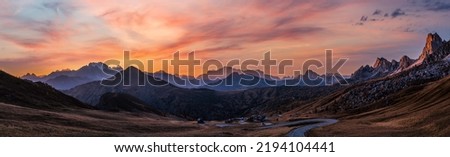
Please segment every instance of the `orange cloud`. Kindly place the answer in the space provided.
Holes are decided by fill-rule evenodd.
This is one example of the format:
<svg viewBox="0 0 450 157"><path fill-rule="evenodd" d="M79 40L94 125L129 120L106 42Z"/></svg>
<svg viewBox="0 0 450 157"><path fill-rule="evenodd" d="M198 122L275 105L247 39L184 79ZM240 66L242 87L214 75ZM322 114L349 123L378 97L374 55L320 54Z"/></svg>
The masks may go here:
<svg viewBox="0 0 450 157"><path fill-rule="evenodd" d="M406 53L415 54L412 49L420 49L420 36L431 30L444 30L450 23L440 21L435 18L427 18L427 24L422 22L424 17L414 16L403 7L405 2L355 0L345 1L311 0L273 1L269 0L233 1L189 0L181 2L157 0L153 1L131 0L126 2L119 0L69 0L65 1L49 0L36 0L32 1L0 1L0 39L11 52L4 52L0 58L0 67L11 69L15 73L22 73L30 64L37 69L29 70L47 71L82 66L94 60L101 61L114 58L121 59L123 50L131 50L134 58L143 59L163 59L171 57L174 51L188 52L196 50L199 58L228 60L234 58L260 58L262 53L272 49L274 57L282 59L294 59L301 64L305 59L321 57L324 49L334 49L343 57L348 56L357 58L345 71L350 72L358 67L364 62L371 62L373 56L385 56L395 58ZM390 11L400 8L407 15L383 21L370 21L361 26L355 26L362 16L371 16L376 9ZM446 13L439 12L423 11L426 17L442 16ZM24 63L32 60L40 60L33 63ZM14 62L22 63L12 67ZM391 54L388 50L393 50L396 54Z"/></svg>

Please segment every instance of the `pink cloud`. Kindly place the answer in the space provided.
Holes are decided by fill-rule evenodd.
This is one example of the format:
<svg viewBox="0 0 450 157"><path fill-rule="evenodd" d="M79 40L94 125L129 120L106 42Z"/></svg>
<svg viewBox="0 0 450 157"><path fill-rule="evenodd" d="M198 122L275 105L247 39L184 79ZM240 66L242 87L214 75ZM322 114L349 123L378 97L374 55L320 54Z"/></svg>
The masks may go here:
<svg viewBox="0 0 450 157"><path fill-rule="evenodd" d="M388 48L379 48L379 45L393 45L392 49L401 50L400 46L407 46L411 38L429 32L403 32L411 24L426 28L434 28L433 24L440 23L439 27L448 26L447 22L443 23L433 20L429 20L431 24L416 24L421 22L413 17L406 17L391 19L386 24L382 21L377 21L358 27L354 25L363 15L372 14L376 9L389 10L401 7L403 3L384 0L380 1L341 1L315 0L272 1L268 0L236 1L188 0L182 2L172 1L151 1L131 0L126 2L119 0L100 0L92 1L88 0L48 1L37 0L33 1L0 1L0 27L0 40L14 46L25 53L8 52L0 58L6 63L5 59L9 57L8 64L13 62L11 53L16 53L14 57L30 58L30 54L43 54L46 58L37 58L47 61L54 56L52 63L62 67L53 67L57 69L67 68L69 60L77 60L70 66L84 65L93 58L103 60L120 57L123 50L132 50L135 57L140 58L165 58L170 57L172 53L179 50L183 52L197 50L200 58L209 59L219 58L226 60L236 56L244 57L259 58L264 51L273 50L277 58L294 58L301 63L305 58L320 56L324 49L332 48L341 50L343 54L351 56L357 53L377 50L384 51ZM72 54L71 59L66 59L60 54ZM348 71L354 70L355 66L351 66ZM364 55L371 60L372 55ZM401 8L408 14L408 9ZM23 62L19 58L16 62ZM433 12L426 15L435 15Z"/></svg>

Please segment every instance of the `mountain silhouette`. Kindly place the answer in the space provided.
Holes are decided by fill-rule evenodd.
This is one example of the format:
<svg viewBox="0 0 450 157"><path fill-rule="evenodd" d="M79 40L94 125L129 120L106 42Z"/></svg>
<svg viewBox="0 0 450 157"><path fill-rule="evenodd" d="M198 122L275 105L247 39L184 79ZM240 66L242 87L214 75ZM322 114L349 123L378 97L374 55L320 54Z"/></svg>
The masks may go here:
<svg viewBox="0 0 450 157"><path fill-rule="evenodd" d="M92 108L91 106L87 105L72 97L68 96L48 85L43 83L38 82L36 83L18 78L14 77L3 71L0 71L0 102L7 103L20 106L33 108L38 109L51 110L73 108Z"/></svg>
<svg viewBox="0 0 450 157"><path fill-rule="evenodd" d="M112 68L103 63L89 63L88 65L84 66L77 70L63 70L51 72L49 75L43 76L37 76L34 74L26 74L20 78L25 79L35 82L42 82L46 83L55 88L59 90L66 90L82 84L94 81L105 79L110 77L123 69L120 67L116 67Z"/></svg>

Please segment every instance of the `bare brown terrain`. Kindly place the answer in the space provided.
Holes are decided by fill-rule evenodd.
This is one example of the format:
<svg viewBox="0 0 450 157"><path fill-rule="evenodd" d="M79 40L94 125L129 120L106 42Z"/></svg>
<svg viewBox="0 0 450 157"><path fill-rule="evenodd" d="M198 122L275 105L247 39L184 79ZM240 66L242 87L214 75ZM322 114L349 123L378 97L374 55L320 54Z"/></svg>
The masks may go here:
<svg viewBox="0 0 450 157"><path fill-rule="evenodd" d="M2 77L16 82L12 84L3 83L3 93L12 93L18 91L22 93L30 92L40 97L28 97L24 94L19 95L7 94L2 96L10 100L21 100L19 105L7 103L0 103L0 136L265 136L285 136L292 130L306 124L293 125L262 129L262 123L252 122L224 124L224 121L208 121L204 124L199 124L195 121L191 121L171 115L163 115L153 112L106 111L89 108L75 100L49 88L43 88L50 90L42 92L35 87L41 88L39 84L35 85L29 82L25 82L6 75ZM312 118L330 118L339 119L338 123L315 129L307 133L308 136L450 136L450 130L448 126L450 119L448 115L450 111L450 76L436 81L409 87L390 95L385 99L348 112L335 112L325 109L330 108L330 102L343 95L339 91L327 96L307 101L296 101L290 104L285 104L285 109L281 109L275 106L277 112L266 112L268 125L273 124L278 124ZM51 105L45 99L48 92L54 92L52 99L63 107L54 109L46 107ZM25 89L8 87L8 86L17 86L26 87ZM278 113L289 108L293 110L286 112ZM64 103L64 100L69 100L69 104ZM43 104L38 106L29 104ZM317 110L323 108L321 112Z"/></svg>
<svg viewBox="0 0 450 157"><path fill-rule="evenodd" d="M55 110L31 108L26 105L21 106L4 103L0 103L0 136L151 136L258 136L262 137L273 136L285 136L292 130L307 124L262 129L262 123L231 123L224 127L217 126L224 125L224 121L208 121L204 124L199 124L195 121L190 121L170 115L163 116L159 114L149 112L105 111L86 108L71 107ZM381 101L368 105L369 107L346 113L320 112L314 111L316 107L339 96L339 92L313 101L300 101L287 105L294 109L288 112L280 114L276 113L266 113L269 115L267 123L276 124L305 119L318 118L332 118L339 119L338 123L313 130L307 133L308 136L450 136L450 130L448 126L450 119L448 115L450 111L450 76L437 81L407 88L397 93L389 95L385 101Z"/></svg>
<svg viewBox="0 0 450 157"><path fill-rule="evenodd" d="M390 95L387 99L390 100L380 102L370 105L371 108L362 109L356 114L351 114L339 117L340 122L333 125L328 126L312 130L308 136L450 136L450 115L450 77L446 77L438 81L405 89L398 93ZM373 110L371 109L378 106L378 109ZM387 104L384 102L391 102Z"/></svg>
<svg viewBox="0 0 450 157"><path fill-rule="evenodd" d="M285 136L293 127L283 127L271 129L259 129L261 123L233 124L229 127L219 127L216 125L224 122L218 121L209 121L204 124L198 124L194 121L188 121L173 117L163 117L155 114L123 112L110 112L95 110L70 110L54 112L35 109L8 104L0 103L0 136L95 136L175 136L179 137L192 136Z"/></svg>
<svg viewBox="0 0 450 157"><path fill-rule="evenodd" d="M45 84L21 80L4 72L0 71L0 136L283 136L293 128L287 127L268 129L260 129L262 123L247 123L239 124L236 122L227 127L219 127L218 124L223 124L225 121L207 121L206 124L199 124L195 121L188 121L186 119L159 112L151 108L141 106L145 103L126 95L114 95L110 98L105 98L105 102L113 102L108 104L110 106L100 106L108 110L96 109L58 91Z"/></svg>

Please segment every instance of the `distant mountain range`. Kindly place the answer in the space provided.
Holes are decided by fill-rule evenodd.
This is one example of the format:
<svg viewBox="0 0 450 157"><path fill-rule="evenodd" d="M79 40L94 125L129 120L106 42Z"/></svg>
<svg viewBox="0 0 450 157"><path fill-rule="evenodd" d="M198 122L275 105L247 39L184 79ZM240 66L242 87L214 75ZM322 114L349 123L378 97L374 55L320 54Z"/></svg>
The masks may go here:
<svg viewBox="0 0 450 157"><path fill-rule="evenodd" d="M239 91L257 88L262 88L280 86L322 86L326 85L325 78L329 81L327 85L331 85L341 81L343 81L329 75L320 75L315 72L311 70L307 70L304 74L291 78L281 78L274 76L269 75L259 70L244 70L236 69L229 67L225 67L217 70L212 70L195 78L193 77L186 77L182 78L175 75L169 74L167 72L161 71L151 74L154 77L165 81L175 86L182 88L204 88L213 90L218 91Z"/></svg>
<svg viewBox="0 0 450 157"><path fill-rule="evenodd" d="M86 103L99 108L105 108L101 106L118 106L109 104L100 100L111 93L115 93L126 94L128 98L137 99L143 102L138 104L145 104L162 112L190 119L202 118L207 119L222 119L242 116L243 113L251 111L253 107L264 104L275 104L278 102L298 100L300 99L305 100L314 98L331 92L338 88L338 86L333 86L315 89L314 87L276 87L258 88L231 92L223 91L217 91L203 88L195 89L188 89L175 86L163 80L156 78L151 74L145 73L134 67L130 67L119 73L113 78L108 80L92 82L78 86L64 92ZM236 73L227 77L240 76ZM299 94L304 94L301 96L295 96ZM118 100L109 102L117 102Z"/></svg>
<svg viewBox="0 0 450 157"><path fill-rule="evenodd" d="M211 90L222 91L233 91L244 90L254 88L261 88L275 86L277 85L277 80L270 80L259 77L260 76L256 74L246 73L250 71L246 71L242 73L236 72L232 73L225 78L214 81L212 81L206 85L203 85L202 88L213 89Z"/></svg>
<svg viewBox="0 0 450 157"><path fill-rule="evenodd" d="M239 91L256 88L261 88L279 86L305 86L309 85L318 86L324 86L325 84L324 80L328 77L329 82L328 85L342 81L327 75L320 75L310 69L303 74L292 78L281 78L267 74L259 70L242 70L229 67L224 67L216 70L211 70L197 77L189 76L181 76L168 73L164 71L160 71L153 73L144 72L157 80L162 80L180 88L192 89L196 88L197 89L204 88L219 91ZM110 78L119 72L124 70L120 67L110 67L100 62L98 63L91 63L76 70L59 70L43 76L37 76L33 73L29 73L21 77L23 79L30 80L34 82L43 82L59 90L68 90L77 86L92 82Z"/></svg>
<svg viewBox="0 0 450 157"><path fill-rule="evenodd" d="M236 91L254 88L260 88L265 87L276 86L279 79L278 77L273 76L265 74L261 71L257 70L242 70L236 69L229 67L226 67L215 70L211 70L195 78L193 77L181 77L174 75L166 73L168 72L161 71L151 74L154 77L165 81L175 86L183 88L204 88L219 91Z"/></svg>
<svg viewBox="0 0 450 157"><path fill-rule="evenodd" d="M193 86L187 88L176 84L183 81L180 77L163 72L159 72L151 74L143 72L133 67L129 67L115 76L109 83L118 84L112 87L101 85L99 81L84 84L64 92L92 106L99 106L100 98L106 93L123 93L138 99L156 109L165 112L183 117L197 118L202 117L212 119L234 115L251 110L252 107L264 105L275 110L268 99L282 101L282 97L289 96L295 98L286 102L295 101L296 93L287 92L299 88L293 91L300 91L302 86L310 85L321 86L326 85L320 80L332 76L326 75L320 75L311 70L307 70L304 74L291 79L275 79L258 71L242 71L227 67L215 71L211 71L196 78L188 77L191 81L199 83L199 79L206 78L209 82L199 87ZM335 112L361 107L361 104L369 104L375 101L381 100L389 93L395 93L406 87L413 86L419 83L433 81L448 75L448 70L449 42L445 42L436 34L429 34L421 56L415 60L404 55L399 61L389 61L383 58L377 58L373 66L366 65L360 68L347 80L352 84L339 94L340 96L332 101L335 105L330 105L327 109L335 108ZM293 85L293 88L283 87L277 92L285 91L286 93L263 98L259 96L241 97L250 91L270 91L277 86L283 86L284 84ZM123 86L122 77L124 82L130 82L131 86ZM310 86L311 92L322 91ZM331 79L333 84L342 80ZM340 87L331 85L329 89L335 89ZM149 85L148 81L152 84L160 84L165 86ZM208 75L215 76L212 80ZM225 77L219 75L229 74Z"/></svg>
<svg viewBox="0 0 450 157"><path fill-rule="evenodd" d="M331 127L341 126L343 130L352 131L345 127L354 129L366 124L370 131L387 127L383 124L399 123L407 130L412 127L420 127L420 131L433 135L446 135L450 133L446 124L450 121L448 102L450 96L447 92L450 69L450 42L441 39L437 33L427 35L424 48L417 59L412 59L407 56L401 57L399 61L377 58L373 65L365 65L355 71L351 77L345 79L351 84L344 86L336 83L343 80L332 80L331 85L325 85L317 80L330 77L330 75L320 75L309 69L303 74L293 78L283 79L274 78L259 71L239 70L227 67L208 72L196 78L176 76L163 72L147 73L133 67L129 67L123 70L119 68L111 68L101 63L93 63L76 70L56 71L47 76L39 77L32 74L21 77L32 81L24 80L0 71L0 102L27 108L31 108L46 111L68 111L76 117L78 108L88 115L90 110L101 110L102 116L113 114L117 112L135 115L151 113L159 118L169 115L188 120L200 118L207 120L220 120L253 115L280 115L285 114L284 120L289 121L310 116L336 117L344 120ZM199 86L180 86L176 84L184 78L193 81L198 81L202 78L209 78ZM223 72L224 76L216 76L212 80L208 75L212 76ZM280 82L292 84L294 86L282 86ZM110 71L113 75L103 74L103 70ZM267 82L275 85L269 86L260 82ZM59 91L48 84L59 87ZM226 82L234 82L229 87ZM318 86L305 86L312 83ZM241 84L234 84L237 80Z"/></svg>
<svg viewBox="0 0 450 157"><path fill-rule="evenodd" d="M29 73L21 77L23 79L30 80L34 82L42 82L46 83L55 88L59 90L66 90L74 87L79 85L94 81L96 81L108 78L114 75L118 72L124 70L120 67L114 67L112 68L102 63L91 63L85 66L84 66L77 70L62 70L53 72L48 75L42 76L37 76L33 73Z"/></svg>

